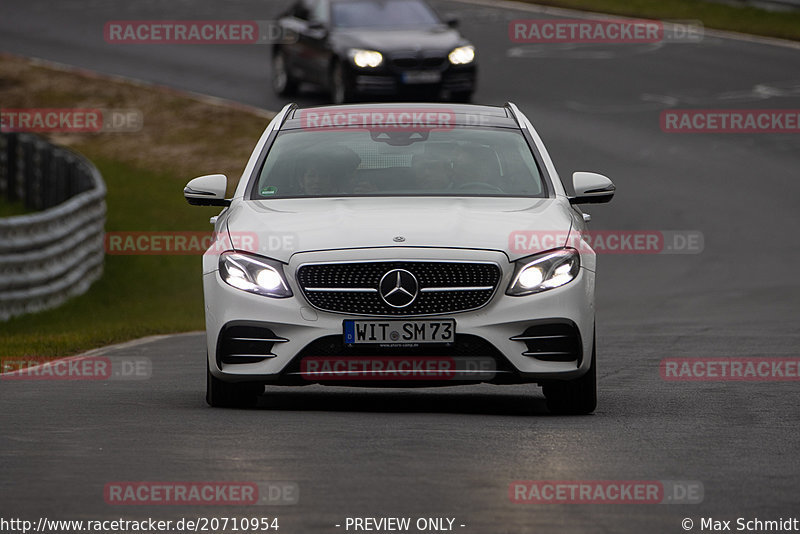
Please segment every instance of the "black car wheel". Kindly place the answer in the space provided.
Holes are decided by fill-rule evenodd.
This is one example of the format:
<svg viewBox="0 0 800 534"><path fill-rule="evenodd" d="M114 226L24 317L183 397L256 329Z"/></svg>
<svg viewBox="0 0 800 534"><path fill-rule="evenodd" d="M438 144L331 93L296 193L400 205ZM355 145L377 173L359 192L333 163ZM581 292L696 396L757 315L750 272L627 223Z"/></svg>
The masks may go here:
<svg viewBox="0 0 800 534"><path fill-rule="evenodd" d="M290 96L296 92L297 86L297 82L290 75L284 52L278 49L273 55L272 64L272 86L275 93L280 96Z"/></svg>
<svg viewBox="0 0 800 534"><path fill-rule="evenodd" d="M568 381L554 382L544 385L543 389L548 410L554 414L575 415L589 414L595 410L597 402L596 357L596 343L594 339L589 370L580 378Z"/></svg>
<svg viewBox="0 0 800 534"><path fill-rule="evenodd" d="M264 392L264 387L263 383L245 382L231 383L225 382L213 376L207 362L207 383L206 400L208 405L212 407L237 408L249 408L254 407L257 403L258 397Z"/></svg>

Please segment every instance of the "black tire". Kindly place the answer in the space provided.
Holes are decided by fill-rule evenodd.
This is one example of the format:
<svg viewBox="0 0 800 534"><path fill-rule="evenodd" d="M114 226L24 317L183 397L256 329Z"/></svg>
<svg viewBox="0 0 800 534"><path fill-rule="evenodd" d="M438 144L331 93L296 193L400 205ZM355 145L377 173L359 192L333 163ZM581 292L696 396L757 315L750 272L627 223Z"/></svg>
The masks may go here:
<svg viewBox="0 0 800 534"><path fill-rule="evenodd" d="M580 378L568 381L554 382L544 385L543 390L546 400L547 407L550 412L561 415L577 415L590 414L595 410L597 403L596 354L596 343L593 335L593 345L589 370Z"/></svg>
<svg viewBox="0 0 800 534"><path fill-rule="evenodd" d="M260 383L248 382L237 382L231 383L225 382L213 376L207 363L207 382L206 401L210 407L237 408L247 408L254 407L257 403L258 398L264 389L264 385Z"/></svg>
<svg viewBox="0 0 800 534"><path fill-rule="evenodd" d="M279 96L283 97L290 96L296 93L297 89L297 81L291 75L287 66L285 56L282 50L278 49L273 55L272 60L271 78L273 91Z"/></svg>
<svg viewBox="0 0 800 534"><path fill-rule="evenodd" d="M354 101L356 96L354 88L348 82L345 75L344 67L340 61L336 61L331 69L330 82L331 99L334 104L346 104Z"/></svg>

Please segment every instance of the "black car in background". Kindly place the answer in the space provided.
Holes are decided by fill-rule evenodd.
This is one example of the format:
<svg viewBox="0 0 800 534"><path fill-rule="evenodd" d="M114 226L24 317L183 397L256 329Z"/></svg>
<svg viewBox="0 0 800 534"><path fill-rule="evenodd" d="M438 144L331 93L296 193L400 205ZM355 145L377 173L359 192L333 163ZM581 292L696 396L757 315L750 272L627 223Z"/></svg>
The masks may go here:
<svg viewBox="0 0 800 534"><path fill-rule="evenodd" d="M298 0L281 18L279 23L284 31L298 37L292 44L275 44L272 50L272 82L274 91L281 96L291 96L301 82L310 82L329 90L333 103L344 103L372 97L409 98L469 102L475 88L476 69L475 48L455 30L456 19L442 20L424 0Z"/></svg>

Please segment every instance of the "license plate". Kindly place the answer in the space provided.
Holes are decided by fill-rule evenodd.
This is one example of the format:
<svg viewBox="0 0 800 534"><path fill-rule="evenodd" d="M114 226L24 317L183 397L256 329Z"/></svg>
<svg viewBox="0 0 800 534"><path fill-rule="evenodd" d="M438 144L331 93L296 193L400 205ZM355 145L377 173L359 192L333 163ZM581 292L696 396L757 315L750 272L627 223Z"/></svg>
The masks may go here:
<svg viewBox="0 0 800 534"><path fill-rule="evenodd" d="M404 83L413 84L434 83L438 83L441 79L441 73L437 71L408 71L403 73L403 79Z"/></svg>
<svg viewBox="0 0 800 534"><path fill-rule="evenodd" d="M437 320L416 320L412 321L396 320L377 321L355 320L344 321L344 335L346 344L409 344L432 343L450 343L454 341L455 331L455 320L449 319L441 319Z"/></svg>

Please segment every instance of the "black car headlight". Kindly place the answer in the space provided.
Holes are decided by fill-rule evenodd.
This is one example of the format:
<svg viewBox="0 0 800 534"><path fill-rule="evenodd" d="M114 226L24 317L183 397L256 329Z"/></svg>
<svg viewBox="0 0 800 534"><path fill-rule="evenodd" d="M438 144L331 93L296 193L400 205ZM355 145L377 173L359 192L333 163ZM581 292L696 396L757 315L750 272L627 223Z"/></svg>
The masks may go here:
<svg viewBox="0 0 800 534"><path fill-rule="evenodd" d="M252 293L277 298L284 298L292 296L292 292L285 280L282 264L273 260L253 255L234 252L225 252L220 255L219 270L221 278L228 284L238 289Z"/></svg>
<svg viewBox="0 0 800 534"><path fill-rule="evenodd" d="M448 58L453 65L462 65L471 63L475 57L475 51L474 46L468 45L455 48L449 53Z"/></svg>
<svg viewBox="0 0 800 534"><path fill-rule="evenodd" d="M357 67L364 68L374 68L380 66L383 61L383 57L381 53L375 50L351 49L349 53L350 58Z"/></svg>
<svg viewBox="0 0 800 534"><path fill-rule="evenodd" d="M511 283L505 293L514 296L522 296L537 293L565 285L577 277L580 269L580 255L576 249L570 248L563 248L534 255L518 260Z"/></svg>

